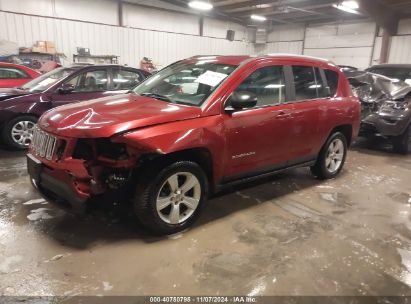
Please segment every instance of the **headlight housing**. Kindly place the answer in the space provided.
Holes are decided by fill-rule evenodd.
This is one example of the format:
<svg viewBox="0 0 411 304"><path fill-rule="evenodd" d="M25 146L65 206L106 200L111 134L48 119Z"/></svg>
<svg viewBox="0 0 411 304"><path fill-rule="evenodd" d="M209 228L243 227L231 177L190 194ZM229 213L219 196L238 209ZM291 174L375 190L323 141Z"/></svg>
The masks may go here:
<svg viewBox="0 0 411 304"><path fill-rule="evenodd" d="M384 110L395 110L404 111L408 109L411 104L411 102L409 101L387 101L383 103L380 109L380 111L384 112Z"/></svg>
<svg viewBox="0 0 411 304"><path fill-rule="evenodd" d="M121 160L128 159L129 156L127 150L126 145L122 143L114 143L108 138L99 138L95 139L78 139L76 146L73 153L73 159L93 160L99 157L102 157L114 160Z"/></svg>

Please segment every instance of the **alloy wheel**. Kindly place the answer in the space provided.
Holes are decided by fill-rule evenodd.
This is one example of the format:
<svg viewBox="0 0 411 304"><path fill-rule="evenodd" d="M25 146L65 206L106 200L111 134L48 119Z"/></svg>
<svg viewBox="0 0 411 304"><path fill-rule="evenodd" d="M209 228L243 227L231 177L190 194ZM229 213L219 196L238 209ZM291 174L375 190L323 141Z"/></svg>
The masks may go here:
<svg viewBox="0 0 411 304"><path fill-rule="evenodd" d="M168 177L159 190L156 201L156 207L159 217L166 223L174 225L182 223L192 216L198 207L201 197L201 184L195 175L189 172L179 172Z"/></svg>
<svg viewBox="0 0 411 304"><path fill-rule="evenodd" d="M344 144L341 139L337 138L336 137L330 144L328 148L326 157L325 161L325 165L326 169L331 173L334 173L339 170L342 164L344 157L345 152L344 145Z"/></svg>
<svg viewBox="0 0 411 304"><path fill-rule="evenodd" d="M20 121L18 122L12 126L11 133L11 137L15 143L16 143L21 146L28 147L31 142L33 136L33 132L35 125L35 123L31 121Z"/></svg>

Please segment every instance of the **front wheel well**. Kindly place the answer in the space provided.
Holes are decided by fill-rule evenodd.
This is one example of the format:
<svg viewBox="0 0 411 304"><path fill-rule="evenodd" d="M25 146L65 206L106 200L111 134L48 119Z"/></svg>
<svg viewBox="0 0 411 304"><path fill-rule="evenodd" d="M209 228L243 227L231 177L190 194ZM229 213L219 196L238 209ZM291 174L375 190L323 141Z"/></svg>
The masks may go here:
<svg viewBox="0 0 411 304"><path fill-rule="evenodd" d="M352 141L352 135L353 129L351 125L341 125L336 127L330 132L329 136L330 136L335 133L338 132L342 133L345 137L347 141L347 145L348 147L351 145Z"/></svg>
<svg viewBox="0 0 411 304"><path fill-rule="evenodd" d="M39 118L39 116L31 113L15 113L4 119L6 120L1 123L2 127L3 126L13 120L19 117L31 117L36 119L37 121Z"/></svg>
<svg viewBox="0 0 411 304"><path fill-rule="evenodd" d="M24 113L20 114L17 113L11 117L8 117L0 127L0 138L2 143L8 148L20 150L28 148L29 141L27 141L32 139L31 138L27 132L24 132L25 135L21 135L17 140L12 134L13 128L18 122L27 120L32 122L34 125L38 120L37 116ZM29 128L26 124L23 128ZM25 130L21 129L21 131L28 131L28 129Z"/></svg>
<svg viewBox="0 0 411 304"><path fill-rule="evenodd" d="M210 185L213 185L213 163L212 156L209 150L205 148L192 148L165 154L149 154L143 155L140 159L140 164L141 168L150 170L153 165L157 167L164 167L169 165L178 161L191 161L197 163L202 169L206 175L208 179Z"/></svg>

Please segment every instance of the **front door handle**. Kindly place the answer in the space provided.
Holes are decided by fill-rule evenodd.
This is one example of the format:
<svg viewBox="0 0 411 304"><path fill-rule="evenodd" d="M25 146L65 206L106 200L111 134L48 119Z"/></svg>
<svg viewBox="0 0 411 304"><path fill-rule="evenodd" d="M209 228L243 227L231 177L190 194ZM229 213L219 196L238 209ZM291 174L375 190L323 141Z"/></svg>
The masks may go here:
<svg viewBox="0 0 411 304"><path fill-rule="evenodd" d="M278 111L280 112L277 112L276 118L282 119L291 117L291 114L288 112L282 111Z"/></svg>

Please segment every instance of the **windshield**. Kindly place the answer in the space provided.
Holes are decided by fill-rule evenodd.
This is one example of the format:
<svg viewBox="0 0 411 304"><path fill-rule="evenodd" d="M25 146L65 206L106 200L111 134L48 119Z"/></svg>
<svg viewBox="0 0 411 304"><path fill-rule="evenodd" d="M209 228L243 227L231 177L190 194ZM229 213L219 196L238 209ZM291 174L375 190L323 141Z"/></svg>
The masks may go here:
<svg viewBox="0 0 411 304"><path fill-rule="evenodd" d="M134 93L144 96L149 96L158 99L173 103L200 106L225 78L235 70L237 66L216 63L211 60L205 60L194 62L179 62L164 69L151 77L134 89Z"/></svg>
<svg viewBox="0 0 411 304"><path fill-rule="evenodd" d="M51 71L40 76L40 77L36 78L22 86L21 89L26 90L30 92L41 92L47 89L64 77L68 75L74 71L74 69L70 68L65 68L61 67L63 68L58 68Z"/></svg>
<svg viewBox="0 0 411 304"><path fill-rule="evenodd" d="M368 70L368 71L372 73L378 74L394 79L402 80L403 81L410 85L411 85L411 68L372 68Z"/></svg>

